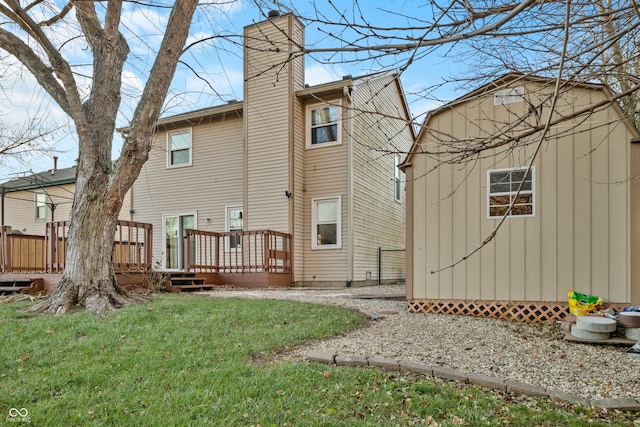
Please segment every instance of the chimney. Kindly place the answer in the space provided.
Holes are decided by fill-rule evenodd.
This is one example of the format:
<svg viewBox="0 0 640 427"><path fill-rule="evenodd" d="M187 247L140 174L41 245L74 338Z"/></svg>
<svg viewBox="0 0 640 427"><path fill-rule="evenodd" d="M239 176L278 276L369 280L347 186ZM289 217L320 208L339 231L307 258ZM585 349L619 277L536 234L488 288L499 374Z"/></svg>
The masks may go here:
<svg viewBox="0 0 640 427"><path fill-rule="evenodd" d="M268 18L270 19L275 18L280 16L280 12L277 10L272 10L268 12Z"/></svg>
<svg viewBox="0 0 640 427"><path fill-rule="evenodd" d="M57 166L58 156L54 156L53 159L53 168L51 172L51 175L55 175L55 173L57 170Z"/></svg>

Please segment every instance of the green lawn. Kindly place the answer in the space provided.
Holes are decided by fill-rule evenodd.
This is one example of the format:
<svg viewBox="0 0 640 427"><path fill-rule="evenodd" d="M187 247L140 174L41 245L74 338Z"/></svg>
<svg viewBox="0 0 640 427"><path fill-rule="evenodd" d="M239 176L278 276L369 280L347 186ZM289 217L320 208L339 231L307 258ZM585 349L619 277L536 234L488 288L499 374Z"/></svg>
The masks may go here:
<svg viewBox="0 0 640 427"><path fill-rule="evenodd" d="M162 294L146 305L134 305L102 317L82 312L61 317L45 316L21 311L29 303L0 304L0 424L6 420L17 426L24 421L36 426L138 425L159 426L243 426L426 425L515 426L598 425L632 425L633 414L557 406L544 400L505 396L453 383L440 384L407 374L302 363L266 363L275 352L315 339L344 332L362 325L366 321L362 315L346 309L285 301L218 299L190 295ZM22 419L15 411L28 409L28 418Z"/></svg>

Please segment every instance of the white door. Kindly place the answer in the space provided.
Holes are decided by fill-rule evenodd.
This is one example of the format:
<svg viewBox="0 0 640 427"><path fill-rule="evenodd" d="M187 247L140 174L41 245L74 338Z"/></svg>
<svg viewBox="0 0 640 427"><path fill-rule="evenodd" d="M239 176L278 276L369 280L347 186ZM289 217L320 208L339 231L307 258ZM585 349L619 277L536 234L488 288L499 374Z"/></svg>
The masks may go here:
<svg viewBox="0 0 640 427"><path fill-rule="evenodd" d="M169 270L184 270L185 266L185 230L195 228L195 214L189 214L185 215L164 215L164 246L165 250L164 263L164 269ZM190 258L194 258L195 254L191 250Z"/></svg>

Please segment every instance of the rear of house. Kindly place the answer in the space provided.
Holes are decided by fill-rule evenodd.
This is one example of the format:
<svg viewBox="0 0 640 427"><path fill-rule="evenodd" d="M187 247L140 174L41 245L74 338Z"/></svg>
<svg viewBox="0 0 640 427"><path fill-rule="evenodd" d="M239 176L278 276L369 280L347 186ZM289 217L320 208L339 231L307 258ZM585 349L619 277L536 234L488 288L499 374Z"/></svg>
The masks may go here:
<svg viewBox="0 0 640 427"><path fill-rule="evenodd" d="M534 320L558 318L566 315L567 290L601 296L605 301L620 304L640 304L640 276L638 251L640 243L640 187L636 178L640 170L639 133L624 116L619 106L607 104L611 96L606 88L598 85L565 85L551 119L552 127L544 140L538 143L549 113L554 80L508 75L429 114L418 139L406 161L408 204L407 300L411 311L460 313ZM480 145L486 149L476 154L472 150Z"/></svg>
<svg viewBox="0 0 640 427"><path fill-rule="evenodd" d="M152 152L133 188L132 214L135 221L152 223L154 227L153 254L157 269L179 271L201 258L202 249L197 245L185 248L185 230L192 229L220 233L253 233L269 230L286 236L286 243L259 251L277 254L273 261L290 274L289 283L316 286L344 286L378 283L378 248L404 249L405 198L397 165L399 156L410 148L414 138L409 114L397 75L393 73L345 79L312 87L304 86L304 64L296 48L303 43L304 27L293 15L274 16L245 28L245 100L161 119L158 123ZM231 273L250 274L237 264L245 262L249 252L245 236L227 235L225 244L216 250L234 263ZM384 280L404 280L404 257L399 256L384 263ZM265 44L279 49L265 48Z"/></svg>

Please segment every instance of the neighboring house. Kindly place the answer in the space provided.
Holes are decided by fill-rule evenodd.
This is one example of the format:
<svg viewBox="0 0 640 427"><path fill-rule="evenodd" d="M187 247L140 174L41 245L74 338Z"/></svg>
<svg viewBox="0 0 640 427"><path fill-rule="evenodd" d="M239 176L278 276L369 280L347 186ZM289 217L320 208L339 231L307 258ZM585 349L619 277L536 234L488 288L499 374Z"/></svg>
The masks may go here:
<svg viewBox="0 0 640 427"><path fill-rule="evenodd" d="M378 282L378 249L405 249L405 194L401 184L404 180L397 167L401 153L406 153L415 139L408 110L398 75L391 73L354 78L347 76L339 81L311 87L305 86L304 62L296 47L304 44L304 27L293 15L271 14L269 20L245 27L244 69L245 75L244 100L160 119L157 123L154 144L147 161L133 187L133 220L153 224L153 255L160 269L181 271L185 268L187 251L199 251L200 247L185 248L184 230L195 229L210 232L231 232L221 250L236 261L251 250L240 233L269 230L290 235L291 283L310 286L344 286ZM404 279L404 256L385 261L382 281Z"/></svg>
<svg viewBox="0 0 640 427"><path fill-rule="evenodd" d="M402 166L407 178L407 296L410 311L468 314L533 320L559 318L566 315L567 290L600 296L607 302L619 304L640 304L640 180L640 134L615 103L610 105L611 94L606 87L594 84L564 84L553 117L553 124L528 173L527 168L549 113L555 80L509 74L428 114L416 143ZM513 208L494 238L473 254L495 230L513 200ZM489 146L511 139L508 145L489 149L476 156L470 152L481 144ZM525 179L519 194L516 190Z"/></svg>
<svg viewBox="0 0 640 427"><path fill-rule="evenodd" d="M12 231L24 234L44 236L47 222L69 220L73 200L75 192L76 167L57 169L57 163L54 158L54 167L47 171L20 176L0 184L0 225L10 226ZM127 194L120 216L120 220L128 220L130 199Z"/></svg>
<svg viewBox="0 0 640 427"><path fill-rule="evenodd" d="M33 235L44 235L47 222L57 220L68 220L74 195L76 171L75 167L57 169L54 161L54 168L47 171L20 176L1 184L0 191L2 195L0 203L2 212L1 225L9 225L13 231Z"/></svg>

